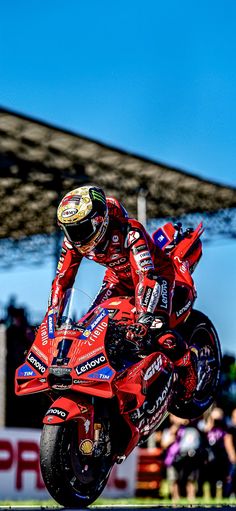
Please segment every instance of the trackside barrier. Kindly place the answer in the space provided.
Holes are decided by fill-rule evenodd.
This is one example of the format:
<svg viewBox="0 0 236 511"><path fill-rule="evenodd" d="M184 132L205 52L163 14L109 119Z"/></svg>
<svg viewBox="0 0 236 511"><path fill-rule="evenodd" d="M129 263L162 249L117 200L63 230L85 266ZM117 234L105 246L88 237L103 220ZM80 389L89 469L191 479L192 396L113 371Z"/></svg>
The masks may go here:
<svg viewBox="0 0 236 511"><path fill-rule="evenodd" d="M50 496L45 488L40 471L39 460L39 452L40 430L9 428L0 428L0 500L9 499L48 499ZM131 497L135 495L137 455L137 450L135 450L123 464L114 466L106 488L103 493L104 497L118 498L119 497Z"/></svg>
<svg viewBox="0 0 236 511"><path fill-rule="evenodd" d="M5 424L5 411L6 389L6 330L4 325L0 323L0 390L0 427L3 427Z"/></svg>
<svg viewBox="0 0 236 511"><path fill-rule="evenodd" d="M160 489L161 483L163 479L164 468L163 459L163 450L159 447L152 448L142 448L138 449L137 464L136 497L148 497L158 498L160 493Z"/></svg>

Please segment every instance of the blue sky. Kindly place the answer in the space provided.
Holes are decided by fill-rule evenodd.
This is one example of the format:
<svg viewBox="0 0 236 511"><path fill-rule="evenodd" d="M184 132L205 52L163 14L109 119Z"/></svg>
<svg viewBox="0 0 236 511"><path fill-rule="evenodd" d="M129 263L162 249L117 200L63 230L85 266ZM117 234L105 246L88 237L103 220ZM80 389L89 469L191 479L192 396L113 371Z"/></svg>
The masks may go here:
<svg viewBox="0 0 236 511"><path fill-rule="evenodd" d="M75 0L25 1L10 0L1 4L0 33L0 102L3 106L77 132L127 150L168 163L212 180L235 186L236 150L236 67L235 63L236 45L236 2L232 0L192 0L143 1L137 0L113 2L106 0L86 1ZM236 327L231 324L231 315L235 308L235 262L236 243L223 243L205 249L205 255L196 272L199 299L196 306L205 310L216 323L222 338L223 347L234 349ZM41 269L24 270L20 268L0 276L4 291L1 296L2 303L15 291L20 303L25 303L36 311L44 310L53 274L53 265L50 261ZM80 283L86 284L87 267L85 264ZM98 281L102 276L102 270L96 266ZM93 295L94 285L90 290Z"/></svg>

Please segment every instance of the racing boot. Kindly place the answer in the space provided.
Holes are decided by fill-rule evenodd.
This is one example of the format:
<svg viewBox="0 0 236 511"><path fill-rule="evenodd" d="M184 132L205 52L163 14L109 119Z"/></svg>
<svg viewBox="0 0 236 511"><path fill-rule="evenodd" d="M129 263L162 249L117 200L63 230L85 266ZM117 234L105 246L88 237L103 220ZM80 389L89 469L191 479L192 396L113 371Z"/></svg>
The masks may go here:
<svg viewBox="0 0 236 511"><path fill-rule="evenodd" d="M178 367L179 384L181 391L180 399L184 401L190 400L192 398L197 386L198 381L196 367L190 350L188 350L185 355L175 362L175 367Z"/></svg>
<svg viewBox="0 0 236 511"><path fill-rule="evenodd" d="M194 361L193 356L186 343L180 334L175 331L168 331L158 339L158 343L162 352L173 362L174 366L178 368L177 371L178 371L179 379L178 383L181 390L181 399L184 401L191 399L196 388L198 380L197 373Z"/></svg>

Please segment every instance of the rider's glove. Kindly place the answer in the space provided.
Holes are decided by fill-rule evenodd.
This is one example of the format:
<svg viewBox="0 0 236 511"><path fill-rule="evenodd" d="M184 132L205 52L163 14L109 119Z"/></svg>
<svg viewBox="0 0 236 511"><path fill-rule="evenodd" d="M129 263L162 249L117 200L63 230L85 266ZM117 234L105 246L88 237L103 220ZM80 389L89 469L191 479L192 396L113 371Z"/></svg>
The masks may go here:
<svg viewBox="0 0 236 511"><path fill-rule="evenodd" d="M147 336L148 330L153 320L153 314L147 313L141 313L138 318L138 321L128 327L126 337L129 340L136 340L134 339L140 340L144 339Z"/></svg>
<svg viewBox="0 0 236 511"><path fill-rule="evenodd" d="M130 341L142 341L146 336L148 331L148 327L141 323L137 322L133 324L128 326L126 334L126 339Z"/></svg>

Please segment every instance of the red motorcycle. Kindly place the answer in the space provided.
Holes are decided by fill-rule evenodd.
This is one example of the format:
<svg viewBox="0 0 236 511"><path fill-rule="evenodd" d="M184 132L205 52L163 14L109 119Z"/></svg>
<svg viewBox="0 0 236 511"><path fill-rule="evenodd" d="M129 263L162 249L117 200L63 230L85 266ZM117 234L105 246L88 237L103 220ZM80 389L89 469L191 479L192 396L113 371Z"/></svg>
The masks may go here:
<svg viewBox="0 0 236 511"><path fill-rule="evenodd" d="M125 339L127 326L135 321L134 297L110 298L76 321L72 297L76 296L75 289L65 294L60 314L50 309L44 319L24 363L16 370L15 389L18 395L40 392L47 392L53 402L45 414L40 446L42 475L46 486L53 498L60 504L67 507L85 507L95 501L104 488L114 463L121 463L135 447L143 444L160 425L170 412L182 418L197 418L213 403L220 375L221 354L219 340L215 329L210 320L202 313L192 308L196 293L191 275L201 256L201 244L202 224L195 230L187 229L183 234L181 226L168 223L153 234L154 241L173 259L176 273L176 283L170 327L178 331L186 339L195 359L198 377L198 383L191 400L183 401L178 380L178 371L166 355L158 351L147 354L129 352L129 344Z"/></svg>

